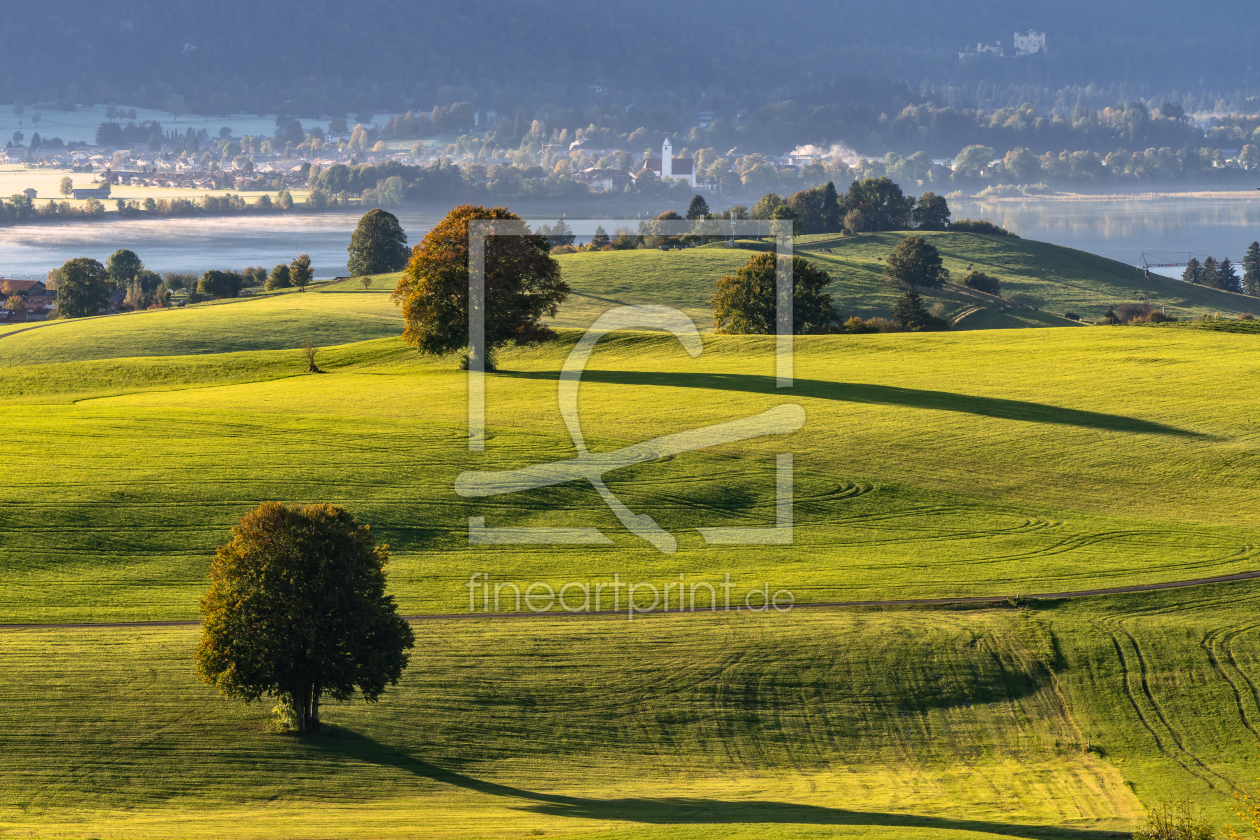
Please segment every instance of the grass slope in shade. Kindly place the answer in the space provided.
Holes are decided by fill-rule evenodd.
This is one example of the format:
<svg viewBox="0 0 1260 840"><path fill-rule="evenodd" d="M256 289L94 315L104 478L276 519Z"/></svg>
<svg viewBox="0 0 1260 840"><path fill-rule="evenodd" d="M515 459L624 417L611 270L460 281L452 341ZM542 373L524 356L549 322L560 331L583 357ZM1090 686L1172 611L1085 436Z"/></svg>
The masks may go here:
<svg viewBox="0 0 1260 840"><path fill-rule="evenodd" d="M1013 611L966 612L691 616L629 622L623 620L436 623L417 626L420 642L402 682L374 705L329 703L323 711L334 730L305 740L266 733L268 704L243 709L196 682L188 657L198 632L190 628L135 631L0 631L0 684L8 701L0 710L0 822L15 834L34 828L60 834L139 837L414 836L492 837L537 832L568 834L636 828L646 837L675 837L683 826L746 824L743 836L1034 837L1082 838L1131 825L1141 808L1114 768L1083 750L1083 740L1036 649L1038 638Z"/></svg>
<svg viewBox="0 0 1260 840"><path fill-rule="evenodd" d="M406 613L468 610L466 582L474 570L517 583L622 580L720 582L728 572L741 593L764 584L791 590L800 601L1050 592L1200 577L1255 569L1260 538L1260 474L1250 382L1258 370L1251 337L1195 329L1099 329L799 338L795 382L791 392L775 388L771 338L710 336L703 356L688 360L673 338L635 333L604 339L587 369L580 400L583 427L594 448L608 448L750 415L790 401L806 409L806 428L787 438L765 438L614 472L608 484L634 511L650 514L679 538L679 553L665 556L623 529L592 488L577 483L491 499L463 500L452 489L462 470L515 467L567 458L574 451L557 412L555 377L575 333L556 344L506 354L487 386L490 439L484 456L467 451L465 377L449 362L425 361L392 339L330 350L328 375L293 375L300 364L292 351L38 366L0 374L14 394L0 416L10 433L0 447L10 477L0 492L0 610L9 621L193 618L209 557L240 515L262 500L344 503L395 548L391 582ZM795 453L794 549L706 546L696 527L774 523L774 454ZM470 547L468 517L485 516L490 526L596 526L617 546L593 557L587 548ZM103 364L117 377L97 398L83 392ZM151 381L170 364L172 390L152 390ZM57 440L56 447L29 447L29 440Z"/></svg>

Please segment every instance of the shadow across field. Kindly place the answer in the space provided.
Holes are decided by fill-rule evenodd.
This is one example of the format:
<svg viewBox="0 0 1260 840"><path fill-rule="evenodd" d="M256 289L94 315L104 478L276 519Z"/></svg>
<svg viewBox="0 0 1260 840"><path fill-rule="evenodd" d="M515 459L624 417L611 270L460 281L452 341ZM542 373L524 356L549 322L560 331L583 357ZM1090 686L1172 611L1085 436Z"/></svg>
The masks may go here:
<svg viewBox="0 0 1260 840"><path fill-rule="evenodd" d="M776 377L749 374L607 371L587 369L581 376L584 382L702 389L803 397L835 401L947 411L1025 422L1062 425L1139 434L1155 434L1197 439L1209 437L1204 434L1138 418L1062 407L1033 402L873 384L796 379L791 391L776 389ZM558 380L558 372L533 371L527 372L500 371L495 375L529 379Z"/></svg>
<svg viewBox="0 0 1260 840"><path fill-rule="evenodd" d="M523 800L522 810L551 816L664 825L675 824L765 824L836 825L947 829L980 832L1002 837L1089 840L1118 836L1106 831L858 811L786 802L750 800L740 801L679 797L633 797L602 799L544 793L482 780L426 762L358 733L338 727L306 738L308 746L325 753L407 772L419 778L482 794Z"/></svg>

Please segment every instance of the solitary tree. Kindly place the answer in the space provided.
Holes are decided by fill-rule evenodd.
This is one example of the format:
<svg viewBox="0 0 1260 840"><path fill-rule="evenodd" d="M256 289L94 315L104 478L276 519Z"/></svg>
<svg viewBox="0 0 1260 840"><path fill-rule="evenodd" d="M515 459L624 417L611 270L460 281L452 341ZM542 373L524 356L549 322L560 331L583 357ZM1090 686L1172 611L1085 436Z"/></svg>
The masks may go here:
<svg viewBox="0 0 1260 840"><path fill-rule="evenodd" d="M319 727L322 696L346 701L358 689L368 701L376 701L387 685L397 684L415 641L411 629L397 613L393 598L385 594L388 546L377 546L368 526L360 524L346 509L329 504L290 506L267 501L245 515L233 529L231 541L218 549L210 569L211 585L199 603L204 617L202 638L194 656L201 680L216 687L227 697L249 703L265 696L275 697L291 712L293 728L302 733Z"/></svg>
<svg viewBox="0 0 1260 840"><path fill-rule="evenodd" d="M59 189L61 194L65 197L70 197L73 192L73 181L70 176L65 176L60 180Z"/></svg>
<svg viewBox="0 0 1260 840"><path fill-rule="evenodd" d="M139 257L132 251L128 249L118 249L107 258L106 267L110 280L116 288L125 288L144 267Z"/></svg>
<svg viewBox="0 0 1260 840"><path fill-rule="evenodd" d="M912 213L912 218L916 226L921 230L942 231L947 228L951 213L945 198L930 191L924 193L919 199Z"/></svg>
<svg viewBox="0 0 1260 840"><path fill-rule="evenodd" d="M468 347L469 265L469 225L475 220L519 222L521 218L504 207L488 208L466 204L453 209L420 241L392 296L400 304L406 325L404 337L408 344L427 354L446 354ZM543 318L554 317L570 290L561 278L559 263L550 254L550 244L545 237L535 234L490 236L485 240L485 346L488 353L511 340L523 345L553 338L554 332L542 323Z"/></svg>
<svg viewBox="0 0 1260 840"><path fill-rule="evenodd" d="M78 258L67 261L58 271L57 300L57 311L62 317L71 318L94 316L105 306L109 299L110 290L109 277L104 267L98 261L88 258Z"/></svg>
<svg viewBox="0 0 1260 840"><path fill-rule="evenodd" d="M1255 297L1260 297L1260 241L1253 241L1249 247L1242 262L1244 268L1243 283L1245 294Z"/></svg>
<svg viewBox="0 0 1260 840"><path fill-rule="evenodd" d="M949 329L948 323L941 318L932 315L923 307L921 299L915 287L909 286L895 304L893 312L893 321L899 326L908 331L941 331Z"/></svg>
<svg viewBox="0 0 1260 840"><path fill-rule="evenodd" d="M292 287L292 283L290 277L290 269L288 264L279 264L274 267L269 274L264 287L266 291L273 291Z"/></svg>
<svg viewBox="0 0 1260 840"><path fill-rule="evenodd" d="M290 263L289 270L290 280L294 286L298 287L300 291L304 291L306 286L311 282L313 275L312 265L310 257L305 254L301 254Z"/></svg>
<svg viewBox="0 0 1260 840"><path fill-rule="evenodd" d="M703 219L710 213L710 209L705 198L697 193L691 200L686 215L686 220L692 220Z"/></svg>
<svg viewBox="0 0 1260 840"><path fill-rule="evenodd" d="M400 271L405 267L410 255L405 234L396 216L386 210L372 209L361 218L352 236L348 249L349 254L348 267L351 275L369 275Z"/></svg>
<svg viewBox="0 0 1260 840"><path fill-rule="evenodd" d="M884 277L890 281L907 287L924 288L940 288L949 278L949 271L944 268L938 251L921 236L909 236L896 246L886 259Z"/></svg>
<svg viewBox="0 0 1260 840"><path fill-rule="evenodd" d="M712 302L717 332L727 334L772 334L776 333L778 292L775 254L761 253L754 256L734 274L719 278ZM830 275L804 258L796 256L791 258L793 327L794 334L830 333L839 327L840 317L825 289L831 281Z"/></svg>

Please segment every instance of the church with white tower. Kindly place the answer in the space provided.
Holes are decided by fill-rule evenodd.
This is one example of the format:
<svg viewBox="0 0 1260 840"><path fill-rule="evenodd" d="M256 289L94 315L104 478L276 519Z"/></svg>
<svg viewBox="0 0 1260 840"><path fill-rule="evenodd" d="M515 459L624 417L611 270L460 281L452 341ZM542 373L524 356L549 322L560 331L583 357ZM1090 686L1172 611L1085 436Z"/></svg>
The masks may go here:
<svg viewBox="0 0 1260 840"><path fill-rule="evenodd" d="M652 172L662 179L672 178L686 180L694 189L697 185L694 162L693 158L673 158L672 153L672 148L669 138L665 137L660 158L649 158L644 162L643 170Z"/></svg>

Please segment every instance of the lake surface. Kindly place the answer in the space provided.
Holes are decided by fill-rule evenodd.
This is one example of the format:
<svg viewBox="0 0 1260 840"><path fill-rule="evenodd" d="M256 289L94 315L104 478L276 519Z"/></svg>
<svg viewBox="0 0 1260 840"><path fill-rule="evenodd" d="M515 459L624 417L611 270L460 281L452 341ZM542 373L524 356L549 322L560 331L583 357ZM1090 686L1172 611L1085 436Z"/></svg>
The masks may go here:
<svg viewBox="0 0 1260 840"><path fill-rule="evenodd" d="M1260 190L1208 197L1195 195L1092 199L1053 198L1015 201L950 201L953 218L986 218L1025 238L1040 240L1083 250L1133 265L1141 265L1144 253L1148 262L1184 262L1189 254L1202 261L1206 255L1240 262L1249 244L1260 239ZM1156 272L1180 277L1181 268L1151 269Z"/></svg>
<svg viewBox="0 0 1260 840"><path fill-rule="evenodd" d="M358 219L358 213L300 214L292 215L85 222L22 225L0 228L0 277L39 279L69 258L88 256L102 261L117 248L131 248L154 271L184 270L199 273L211 268L269 267L304 253L311 256L317 279L347 274L345 250ZM1249 243L1260 239L1260 191L1256 192L1209 196L1201 195L1074 199L1058 197L1022 200L951 200L954 218L987 218L1022 236L1080 249L1138 266L1146 253L1149 263L1183 261L1190 254L1240 261ZM396 213L413 245L442 217L441 209L407 209ZM1178 276L1181 269L1171 268L1157 271ZM568 216L581 217L579 208Z"/></svg>

